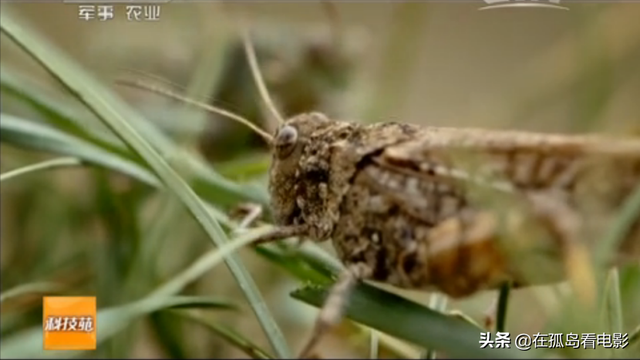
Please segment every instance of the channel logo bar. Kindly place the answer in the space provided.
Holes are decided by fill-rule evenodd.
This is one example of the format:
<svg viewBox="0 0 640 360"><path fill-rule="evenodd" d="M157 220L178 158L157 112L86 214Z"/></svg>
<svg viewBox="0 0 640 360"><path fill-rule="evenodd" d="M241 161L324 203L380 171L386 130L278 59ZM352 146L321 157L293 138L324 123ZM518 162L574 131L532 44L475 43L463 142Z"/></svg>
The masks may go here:
<svg viewBox="0 0 640 360"><path fill-rule="evenodd" d="M138 5L155 4L165 4L171 2L171 0L63 0L63 3L74 4L107 4L105 5L112 4L134 4Z"/></svg>

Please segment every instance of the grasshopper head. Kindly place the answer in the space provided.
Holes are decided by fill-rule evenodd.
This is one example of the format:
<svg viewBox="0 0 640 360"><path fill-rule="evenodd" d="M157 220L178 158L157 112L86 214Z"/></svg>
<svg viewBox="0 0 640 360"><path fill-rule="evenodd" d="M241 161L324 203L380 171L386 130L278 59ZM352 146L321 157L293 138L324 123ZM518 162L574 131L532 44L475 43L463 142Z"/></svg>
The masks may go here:
<svg viewBox="0 0 640 360"><path fill-rule="evenodd" d="M314 134L330 126L334 122L321 113L306 113L294 117L284 122L276 131L272 145L272 161L269 173L269 189L272 206L277 222L280 226L295 225L308 225L316 228L316 215L322 213L322 209L317 208L322 202L317 198L323 196L320 188L325 187L325 195L329 172L327 154L317 151L318 145Z"/></svg>

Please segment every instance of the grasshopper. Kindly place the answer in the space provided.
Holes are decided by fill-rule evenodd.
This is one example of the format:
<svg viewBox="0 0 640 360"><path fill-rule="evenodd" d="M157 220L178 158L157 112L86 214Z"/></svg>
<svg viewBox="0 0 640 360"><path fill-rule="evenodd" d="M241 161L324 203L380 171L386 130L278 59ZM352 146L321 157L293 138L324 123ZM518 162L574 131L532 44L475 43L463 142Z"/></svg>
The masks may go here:
<svg viewBox="0 0 640 360"><path fill-rule="evenodd" d="M277 229L257 242L266 242L294 236L318 242L330 240L345 268L337 280L318 316L312 335L299 356L308 358L324 333L341 319L349 291L357 281L371 280L413 290L436 290L456 299L511 283L515 288L558 282L568 278L584 278L584 267L578 266L588 260L587 250L612 221L620 208L640 182L640 139L589 135L571 135L434 127L391 122L366 125L355 122L339 121L317 112L305 113L283 120L272 103L259 73L256 56L245 33L245 50L262 99L280 122L274 134L269 134L236 115L170 92L136 83L125 82L231 117L251 127L270 145L272 156L268 187ZM637 215L616 246L616 256L608 264L637 258L640 253L640 220Z"/></svg>

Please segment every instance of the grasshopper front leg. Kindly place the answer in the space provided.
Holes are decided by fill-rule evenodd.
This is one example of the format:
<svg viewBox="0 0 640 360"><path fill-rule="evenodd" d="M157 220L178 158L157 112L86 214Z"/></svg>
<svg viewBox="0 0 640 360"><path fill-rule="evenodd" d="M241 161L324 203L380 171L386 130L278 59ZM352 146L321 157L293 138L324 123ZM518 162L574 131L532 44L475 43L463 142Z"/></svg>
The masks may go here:
<svg viewBox="0 0 640 360"><path fill-rule="evenodd" d="M370 267L365 264L358 263L350 266L341 273L337 281L331 289L317 318L311 336L303 348L298 358L303 359L311 358L313 350L324 335L342 320L344 311L349 298L350 292L358 281L370 276L371 272Z"/></svg>
<svg viewBox="0 0 640 360"><path fill-rule="evenodd" d="M298 358L305 359L317 358L312 354L315 347L326 333L333 327L342 320L344 309L349 298L349 293L357 282L370 276L372 272L371 268L367 265L362 263L357 263L347 267L342 273L334 285L331 289L317 318L311 336L303 348ZM256 245L275 241L284 238L295 236L303 236L307 233L308 227L301 224L301 226L292 226L278 227L269 233L256 240L253 244Z"/></svg>
<svg viewBox="0 0 640 360"><path fill-rule="evenodd" d="M254 246L272 242L291 237L300 236L304 236L308 231L308 227L305 225L294 225L288 226L276 227L271 231L257 239L251 244Z"/></svg>

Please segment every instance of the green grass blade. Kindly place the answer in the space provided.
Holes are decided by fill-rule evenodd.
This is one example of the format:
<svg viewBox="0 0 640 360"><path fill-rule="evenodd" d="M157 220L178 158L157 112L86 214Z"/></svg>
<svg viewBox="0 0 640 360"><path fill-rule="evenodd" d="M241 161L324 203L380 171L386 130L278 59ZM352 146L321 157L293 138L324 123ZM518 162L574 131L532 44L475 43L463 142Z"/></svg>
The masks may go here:
<svg viewBox="0 0 640 360"><path fill-rule="evenodd" d="M73 157L63 157L44 161L34 164L26 166L6 172L0 175L0 182L1 182L17 177L39 171L67 167L73 167L78 166L82 164L81 160Z"/></svg>
<svg viewBox="0 0 640 360"><path fill-rule="evenodd" d="M201 308L211 308L237 310L237 306L233 303L227 300L223 300L207 296L172 296L162 303L162 309L178 309Z"/></svg>
<svg viewBox="0 0 640 360"><path fill-rule="evenodd" d="M255 155L251 154L244 155L240 158L233 159L222 163L216 164L216 168L221 175L233 179L240 179L255 178L263 176L268 173L271 160L269 154L260 153Z"/></svg>
<svg viewBox="0 0 640 360"><path fill-rule="evenodd" d="M49 123L66 132L109 151L131 159L137 161L136 156L132 154L125 144L96 119L94 114L83 108L79 108L77 103L64 98L54 99L30 80L2 66L2 75L0 82L2 89L22 99L43 114ZM229 205L241 200L259 203L264 205L268 204L268 198L264 188L251 185L236 184L227 180L198 159L188 154L184 154L185 158L183 162L191 172L189 182L199 195L216 198L216 203L223 205ZM182 151L162 133L152 126L146 126L146 120L137 124L140 133L144 133L148 139L150 135L164 152L170 154L178 154ZM254 159L255 167L260 168L264 166L259 159Z"/></svg>
<svg viewBox="0 0 640 360"><path fill-rule="evenodd" d="M126 156L133 160L138 160L135 154L131 153L130 149L102 123L96 118L96 114L82 108L78 108L78 104L67 99L54 99L28 79L24 79L13 71L3 69L3 74L9 74L8 79L2 78L3 89L23 100L44 115L48 122L54 124L57 128L111 152ZM257 186L246 184L238 184L227 180L197 158L184 152L162 132L141 117L127 119L138 132L144 134L146 139L163 154L168 154L177 159L193 179L189 182L200 194L204 193L208 196L215 196L220 205L233 205L239 200L254 202L265 205L269 202L265 189Z"/></svg>
<svg viewBox="0 0 640 360"><path fill-rule="evenodd" d="M291 274L301 280L316 283L331 283L331 278L339 271L330 271L326 269L319 258L327 254L322 254L322 250L318 248L309 248L305 247L295 250L290 246L279 246L275 244L269 244L256 247L256 252L286 270Z"/></svg>
<svg viewBox="0 0 640 360"><path fill-rule="evenodd" d="M221 325L190 312L178 311L180 312L174 312L175 314L190 320L205 327L235 347L242 351L250 357L254 359L270 359L274 358L264 350L259 347L250 340L233 330L225 326Z"/></svg>
<svg viewBox="0 0 640 360"><path fill-rule="evenodd" d="M1 303L9 299L25 295L25 294L40 293L52 293L60 291L62 288L59 284L48 282L38 282L34 283L31 283L18 286L3 292L0 295L0 303Z"/></svg>
<svg viewBox="0 0 640 360"><path fill-rule="evenodd" d="M145 120L124 102L106 89L80 66L29 30L29 26L16 20L6 8L1 15L1 26L4 33L36 60L93 112L125 143L146 162L171 193L180 199L215 244L220 247L228 241L226 235L218 223L209 213L201 200L182 178L173 170L165 160L140 134L130 123L145 123ZM246 269L236 257L230 256L225 261L243 291L273 348L280 357L289 357L289 351L281 331L272 317L253 280Z"/></svg>
<svg viewBox="0 0 640 360"><path fill-rule="evenodd" d="M152 301L140 301L125 305L105 309L98 311L96 322L97 328L96 332L98 345L102 343L125 328L128 324L142 316L161 310L178 306L185 308L231 309L235 307L230 302L212 298L206 299L202 297L178 296L170 296ZM43 351L42 346L42 327L38 326L7 339L3 339L0 357L5 358L69 358L81 356L87 352L69 351Z"/></svg>
<svg viewBox="0 0 640 360"><path fill-rule="evenodd" d="M625 236L630 230L635 222L640 216L640 186L636 186L636 188L623 204L614 222L612 223L610 231L606 233L604 238L600 242L596 253L599 264L604 264L610 259L612 254L618 249Z"/></svg>
<svg viewBox="0 0 640 360"><path fill-rule="evenodd" d="M211 306L212 300L208 300L209 304L204 304L203 297L175 296L185 287L224 260L228 255L251 242L255 239L271 230L269 227L252 230L216 249L211 250L193 263L186 269L164 284L140 300L125 305L98 311L97 330L98 344L108 339L123 329L132 321L142 316L164 308L180 306L185 308L188 303ZM0 358L44 358L80 356L84 353L72 352L46 352L42 350L42 326L37 326L9 338L3 338L0 344ZM231 304L223 307L230 308Z"/></svg>
<svg viewBox="0 0 640 360"><path fill-rule="evenodd" d="M73 136L69 135L43 124L33 122L3 113L0 117L0 141L29 149L54 153L77 158L89 163L105 167L130 176L144 183L157 187L161 185L153 174L130 159L123 158Z"/></svg>
<svg viewBox="0 0 640 360"><path fill-rule="evenodd" d="M447 305L448 299L444 294L435 293L430 296L429 303L429 308L435 311L440 312L444 312ZM427 349L424 353L423 359L436 359L437 355L435 349Z"/></svg>
<svg viewBox="0 0 640 360"><path fill-rule="evenodd" d="M248 245L255 239L271 231L271 227L262 227L248 231L234 240L222 245L220 248L212 250L195 262L186 270L151 293L148 297L161 297L177 293L188 284L201 276L212 267L223 259L227 258L235 251L241 247Z"/></svg>
<svg viewBox="0 0 640 360"><path fill-rule="evenodd" d="M64 131L99 145L104 148L126 150L126 146L101 123L97 120L93 114L79 104L64 96L54 96L47 91L39 84L3 63L0 67L0 87L2 91L24 102L41 114L46 121Z"/></svg>
<svg viewBox="0 0 640 360"><path fill-rule="evenodd" d="M511 283L505 283L501 288L499 292L499 296L497 305L496 324L496 332L502 332L506 331L506 323L508 311L508 306L512 285Z"/></svg>
<svg viewBox="0 0 640 360"><path fill-rule="evenodd" d="M633 347L639 343L640 343L640 325L639 325L630 333L629 338L629 346Z"/></svg>
<svg viewBox="0 0 640 360"><path fill-rule="evenodd" d="M359 284L350 297L345 314L348 318L397 338L402 339L423 347L436 350L444 354L448 357L502 359L530 358L536 356L534 351L522 352L515 349L479 349L479 331L465 321L445 315L393 294L365 284ZM313 287L299 289L292 293L293 297L317 307L323 304L329 290L330 286Z"/></svg>
<svg viewBox="0 0 640 360"><path fill-rule="evenodd" d="M33 122L6 114L0 114L0 140L3 142L30 149L55 153L62 155L66 155L80 159L85 162L104 167L129 176L152 187L158 188L162 186L155 176L145 168L134 161L117 153L112 153L85 141L59 131L46 125ZM227 216L215 207L207 205L208 212L226 227L233 228L233 223ZM209 200L214 201L215 197L209 196Z"/></svg>
<svg viewBox="0 0 640 360"><path fill-rule="evenodd" d="M617 268L614 268L609 271L606 288L607 292L605 293L606 301L607 314L609 326L609 331L613 333L619 333L623 332L624 326L621 293L620 288L619 273Z"/></svg>
<svg viewBox="0 0 640 360"><path fill-rule="evenodd" d="M369 329L370 334L369 359L377 359L379 356L379 335L377 331L373 329Z"/></svg>

